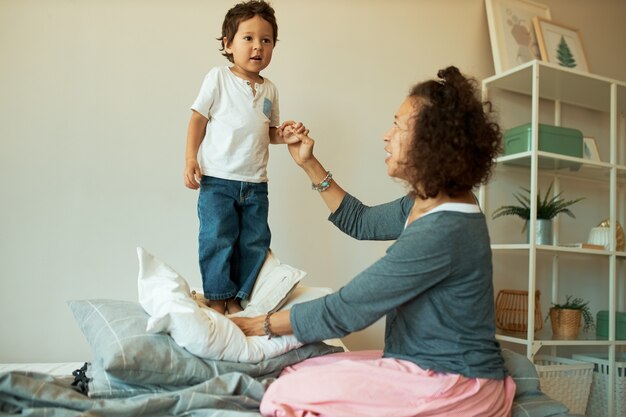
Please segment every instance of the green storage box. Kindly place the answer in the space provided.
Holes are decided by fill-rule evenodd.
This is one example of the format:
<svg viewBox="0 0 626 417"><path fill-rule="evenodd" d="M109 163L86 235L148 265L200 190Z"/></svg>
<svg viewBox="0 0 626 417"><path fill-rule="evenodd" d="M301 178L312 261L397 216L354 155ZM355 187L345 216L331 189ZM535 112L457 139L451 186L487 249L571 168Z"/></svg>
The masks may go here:
<svg viewBox="0 0 626 417"><path fill-rule="evenodd" d="M608 324L609 320L608 311L604 310L597 313L596 326L596 337L608 339ZM622 312L616 312L616 340L626 340L626 313Z"/></svg>
<svg viewBox="0 0 626 417"><path fill-rule="evenodd" d="M583 136L582 132L576 129L542 124L538 124L538 147L540 151L550 152L568 156L582 158L583 156ZM510 155L531 150L531 122L523 125L506 130L504 136L504 155Z"/></svg>

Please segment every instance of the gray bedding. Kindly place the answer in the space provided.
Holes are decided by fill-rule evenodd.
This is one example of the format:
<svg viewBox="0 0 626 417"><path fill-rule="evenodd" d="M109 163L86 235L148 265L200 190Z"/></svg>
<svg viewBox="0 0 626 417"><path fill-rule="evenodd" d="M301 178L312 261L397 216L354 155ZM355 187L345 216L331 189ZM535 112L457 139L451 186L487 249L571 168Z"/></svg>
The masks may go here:
<svg viewBox="0 0 626 417"><path fill-rule="evenodd" d="M140 394L125 398L93 399L71 387L72 378L56 378L43 374L11 372L0 375L0 415L20 414L26 416L42 416L54 417L77 416L96 416L109 417L148 416L152 417L169 416L188 416L227 417L259 416L258 407L266 386L273 378L259 381L245 374L235 372L219 376L199 384L186 388L147 394Z"/></svg>
<svg viewBox="0 0 626 417"><path fill-rule="evenodd" d="M114 300L84 300L70 302L70 307L94 353L95 360L81 372L75 372L75 377L57 378L43 374L19 372L0 373L0 415L44 416L49 417L82 416L122 417L137 416L155 417L166 416L188 416L221 417L259 416L259 405L266 388L279 374L283 368L312 357L344 350L321 343L309 344L276 357L252 364L200 359L175 344L168 334L150 334L145 331L148 317L138 303ZM567 407L541 393L538 374L533 364L524 356L504 349L503 354L508 371L516 383L516 394L511 417L546 417L567 415Z"/></svg>
<svg viewBox="0 0 626 417"><path fill-rule="evenodd" d="M189 368L163 369L161 380L157 380L157 374L151 371L149 380L145 379L145 374L129 372L119 377L104 369L99 363L88 364L68 377L54 377L46 374L16 371L0 374L0 415L20 414L26 416L87 416L118 417L141 416L157 417L164 416L193 416L220 417L259 416L259 405L266 388L285 367L299 362L307 358L341 351L343 349L321 343L303 346L279 356L252 364L207 360L201 360L203 366L193 368L192 373L179 376L178 382L173 385L172 373L178 373ZM193 372L194 383L180 383L191 380Z"/></svg>
<svg viewBox="0 0 626 417"><path fill-rule="evenodd" d="M135 416L195 416L220 417L259 416L258 407L266 388L285 367L312 357L343 351L341 348L320 343L308 344L278 356L255 363L242 363L203 359L195 356L176 344L169 335L146 333L147 316L138 303L118 300L76 300L68 303L94 354L95 360L86 366L84 370L66 378L55 378L45 374L14 372L0 374L0 415L46 416L51 417L80 416L124 417Z"/></svg>
<svg viewBox="0 0 626 417"><path fill-rule="evenodd" d="M239 371L228 371L232 364L222 362L216 366L224 372L198 384L186 387L171 387L130 383L115 378L105 372L94 372L90 364L85 373L75 372L78 377L57 378L40 373L14 372L0 374L0 415L48 416L52 417L81 416L123 417L134 416L162 417L167 416L241 417L246 416L260 416L258 407L266 388L275 378L274 373L255 377ZM512 373L517 383L517 392L512 411L512 417L530 417L567 416L567 409L535 388L536 379L520 370L527 365L523 365ZM84 391L93 385L93 381L103 376L111 379L111 386L116 388L105 396L87 395ZM291 355L277 360L284 363L292 362L295 356ZM253 374L259 372L257 365L251 365Z"/></svg>

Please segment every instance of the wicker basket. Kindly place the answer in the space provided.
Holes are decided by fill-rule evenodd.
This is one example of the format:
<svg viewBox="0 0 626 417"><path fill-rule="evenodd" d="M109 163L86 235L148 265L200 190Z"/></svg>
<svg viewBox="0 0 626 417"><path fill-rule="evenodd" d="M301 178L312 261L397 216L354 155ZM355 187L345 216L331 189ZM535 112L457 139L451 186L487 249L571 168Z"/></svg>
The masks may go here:
<svg viewBox="0 0 626 417"><path fill-rule="evenodd" d="M568 339L577 337L579 333L581 323L582 311L579 309L562 309L554 307L550 309L550 319L554 336Z"/></svg>
<svg viewBox="0 0 626 417"><path fill-rule="evenodd" d="M606 354L577 354L572 356L574 359L589 362L595 365L592 381L590 395L585 415L588 417L605 417L609 415L608 406L609 363ZM616 373L617 377L615 381L615 416L622 416L626 415L626 355L618 353L616 358L623 360L620 362L616 362Z"/></svg>
<svg viewBox="0 0 626 417"><path fill-rule="evenodd" d="M525 332L528 328L528 291L506 289L499 291L496 300L496 326L502 330L518 332ZM543 325L542 316L540 306L540 291L535 291L535 308L534 331L542 330Z"/></svg>
<svg viewBox="0 0 626 417"><path fill-rule="evenodd" d="M568 407L571 414L584 414L587 407L592 380L594 365L591 363L575 360L543 355L535 355L535 366L540 378L540 385L542 392L556 400L560 401Z"/></svg>

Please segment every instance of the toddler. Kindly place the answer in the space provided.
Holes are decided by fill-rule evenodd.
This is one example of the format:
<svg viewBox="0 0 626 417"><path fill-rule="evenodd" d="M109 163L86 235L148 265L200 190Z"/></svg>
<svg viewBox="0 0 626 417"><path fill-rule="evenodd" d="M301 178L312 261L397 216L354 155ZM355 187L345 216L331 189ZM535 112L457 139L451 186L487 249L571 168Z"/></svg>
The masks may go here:
<svg viewBox="0 0 626 417"><path fill-rule="evenodd" d="M279 125L278 91L274 84L260 74L270 63L277 38L277 24L273 8L267 2L253 0L237 4L227 12L222 27L221 52L233 65L212 68L205 77L198 95L192 106L187 136L184 182L189 189L200 189L198 201L199 231L199 261L206 305L223 314L241 311L240 301L248 298L269 249L271 235L268 223L268 193L266 168L269 154L268 144L292 143L299 140L295 134L309 131L301 124L290 121Z"/></svg>

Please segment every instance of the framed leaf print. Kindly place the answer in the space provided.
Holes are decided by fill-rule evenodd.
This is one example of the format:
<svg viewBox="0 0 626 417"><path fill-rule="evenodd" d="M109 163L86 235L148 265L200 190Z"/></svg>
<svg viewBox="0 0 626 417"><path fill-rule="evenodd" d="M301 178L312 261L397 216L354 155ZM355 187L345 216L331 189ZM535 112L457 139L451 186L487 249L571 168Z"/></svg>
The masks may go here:
<svg viewBox="0 0 626 417"><path fill-rule="evenodd" d="M533 22L538 40L541 56L544 61L557 64L564 67L578 69L589 72L588 65L579 31L576 29L559 24L536 17L534 17Z"/></svg>

